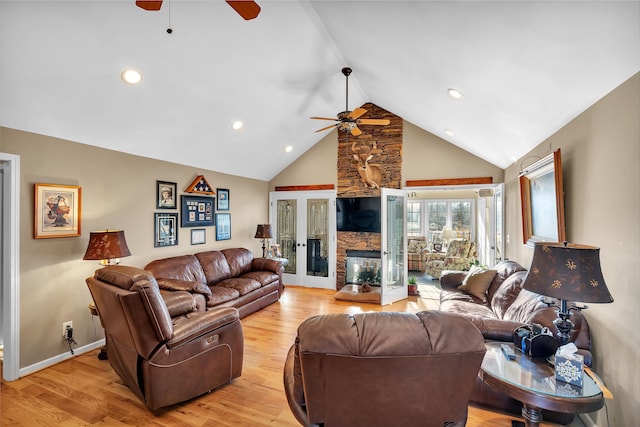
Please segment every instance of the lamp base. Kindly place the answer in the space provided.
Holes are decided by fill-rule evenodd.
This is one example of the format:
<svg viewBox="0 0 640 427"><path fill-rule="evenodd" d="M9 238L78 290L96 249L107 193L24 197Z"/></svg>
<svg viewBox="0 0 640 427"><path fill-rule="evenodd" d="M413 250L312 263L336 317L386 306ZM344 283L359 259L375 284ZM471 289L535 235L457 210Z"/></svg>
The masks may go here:
<svg viewBox="0 0 640 427"><path fill-rule="evenodd" d="M560 300L560 305L558 308L558 318L554 320L554 324L558 330L558 338L560 346L568 344L570 342L571 332L574 327L574 323L570 319L570 308L568 308L568 300Z"/></svg>

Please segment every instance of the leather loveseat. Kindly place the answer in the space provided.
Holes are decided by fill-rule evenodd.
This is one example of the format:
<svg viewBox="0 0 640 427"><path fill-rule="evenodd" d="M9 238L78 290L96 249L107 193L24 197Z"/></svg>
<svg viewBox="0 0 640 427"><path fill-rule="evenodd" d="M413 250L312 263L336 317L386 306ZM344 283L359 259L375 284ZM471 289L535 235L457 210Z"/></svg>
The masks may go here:
<svg viewBox="0 0 640 427"><path fill-rule="evenodd" d="M289 352L284 367L284 387L289 405L296 419L304 426L419 426L423 427L464 426L466 422L469 395L486 350L482 336L470 322L461 316L435 311L426 311L418 313L384 312L349 314L330 314L311 317L300 324L296 340Z"/></svg>
<svg viewBox="0 0 640 427"><path fill-rule="evenodd" d="M241 318L279 300L284 288L282 279L283 265L274 259L254 258L252 252L244 248L232 248L218 251L207 251L194 254L171 257L155 260L146 265L144 269L155 277L163 294L178 291L188 291L194 299L197 311L204 311L222 307L233 307L237 309Z"/></svg>
<svg viewBox="0 0 640 427"><path fill-rule="evenodd" d="M516 328L525 324L537 323L547 327L556 335L558 331L553 322L557 317L557 308L548 306L543 300L544 296L522 289L522 285L527 275L527 270L515 261L504 261L492 268L496 273L485 292L479 296L458 288L469 273L462 271L444 271L440 279L442 289L440 299L440 310L460 314L469 319L480 331L486 340L513 342L513 333ZM471 401L511 412L519 412L522 405L513 399L485 384L481 371L471 396ZM587 321L579 311L571 311L571 318L575 326L570 339L578 348L579 353L585 357L585 364L590 365L592 361L591 344L591 337ZM561 423L568 423L573 419L573 415L543 412L544 418Z"/></svg>
<svg viewBox="0 0 640 427"><path fill-rule="evenodd" d="M197 313L195 301L187 291L178 291L162 296L156 280L144 270L135 267L115 265L98 269L93 276L86 279L105 331L108 359L112 367L126 386L152 410L178 403L198 396L230 382L241 375L243 360L243 333L237 310L231 307L224 307Z"/></svg>

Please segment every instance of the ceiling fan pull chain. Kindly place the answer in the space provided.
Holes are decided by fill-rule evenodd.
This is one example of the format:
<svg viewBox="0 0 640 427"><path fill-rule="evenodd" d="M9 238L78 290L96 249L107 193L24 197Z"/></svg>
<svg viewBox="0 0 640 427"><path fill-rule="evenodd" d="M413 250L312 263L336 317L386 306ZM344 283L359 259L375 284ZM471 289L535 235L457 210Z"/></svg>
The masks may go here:
<svg viewBox="0 0 640 427"><path fill-rule="evenodd" d="M168 0L168 26L167 30L166 30L168 34L172 34L173 30L171 26L171 0Z"/></svg>

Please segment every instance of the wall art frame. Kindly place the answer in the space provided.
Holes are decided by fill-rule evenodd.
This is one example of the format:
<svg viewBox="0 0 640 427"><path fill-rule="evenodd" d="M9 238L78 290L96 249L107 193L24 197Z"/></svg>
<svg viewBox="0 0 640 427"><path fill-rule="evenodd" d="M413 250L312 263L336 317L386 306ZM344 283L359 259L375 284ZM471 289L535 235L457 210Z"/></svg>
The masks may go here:
<svg viewBox="0 0 640 427"><path fill-rule="evenodd" d="M178 245L178 213L166 213L154 213L154 247L162 247Z"/></svg>
<svg viewBox="0 0 640 427"><path fill-rule="evenodd" d="M221 211L230 211L230 200L229 198L230 194L229 189L216 188L216 192L217 200L217 205L216 210Z"/></svg>
<svg viewBox="0 0 640 427"><path fill-rule="evenodd" d="M196 245L205 244L206 242L206 229L204 228L193 228L195 229L191 229L191 245Z"/></svg>
<svg viewBox="0 0 640 427"><path fill-rule="evenodd" d="M214 206L215 198L207 196L199 196L181 195L181 227L197 227L214 226Z"/></svg>
<svg viewBox="0 0 640 427"><path fill-rule="evenodd" d="M81 186L37 183L34 186L34 238L38 239L72 237L77 237L81 235Z"/></svg>
<svg viewBox="0 0 640 427"><path fill-rule="evenodd" d="M566 240L564 205L564 196L562 172L561 150L560 149L536 162L522 171L519 176L522 210L523 236L523 243L528 246L533 247L537 241L562 242Z"/></svg>
<svg viewBox="0 0 640 427"><path fill-rule="evenodd" d="M231 213L217 213L216 216L216 241L227 240L231 240Z"/></svg>
<svg viewBox="0 0 640 427"><path fill-rule="evenodd" d="M176 199L177 195L177 183L174 182L162 181L157 180L156 183L156 209L177 209L177 203Z"/></svg>

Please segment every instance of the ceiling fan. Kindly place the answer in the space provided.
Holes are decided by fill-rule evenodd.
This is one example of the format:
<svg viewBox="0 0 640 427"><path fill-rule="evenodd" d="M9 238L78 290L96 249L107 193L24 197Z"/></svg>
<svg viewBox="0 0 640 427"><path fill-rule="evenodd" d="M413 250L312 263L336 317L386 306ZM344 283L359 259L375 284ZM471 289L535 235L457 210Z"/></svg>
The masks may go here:
<svg viewBox="0 0 640 427"><path fill-rule="evenodd" d="M239 15L246 20L250 20L257 17L261 10L260 6L252 0L242 0L240 1L226 1ZM159 11L163 2L162 0L156 1L137 0L136 5L141 8L148 11Z"/></svg>
<svg viewBox="0 0 640 427"><path fill-rule="evenodd" d="M337 123L331 125L318 130L315 132L320 132L335 127L346 132L350 132L354 136L358 136L362 134L362 132L358 127L358 125L387 125L391 122L387 119L360 119L361 116L367 112L367 110L362 108L357 108L352 111L348 111L348 82L349 76L352 72L352 69L348 67L343 67L342 72L346 79L346 103L345 110L337 114L337 119L322 117L311 117L311 119L336 121Z"/></svg>

